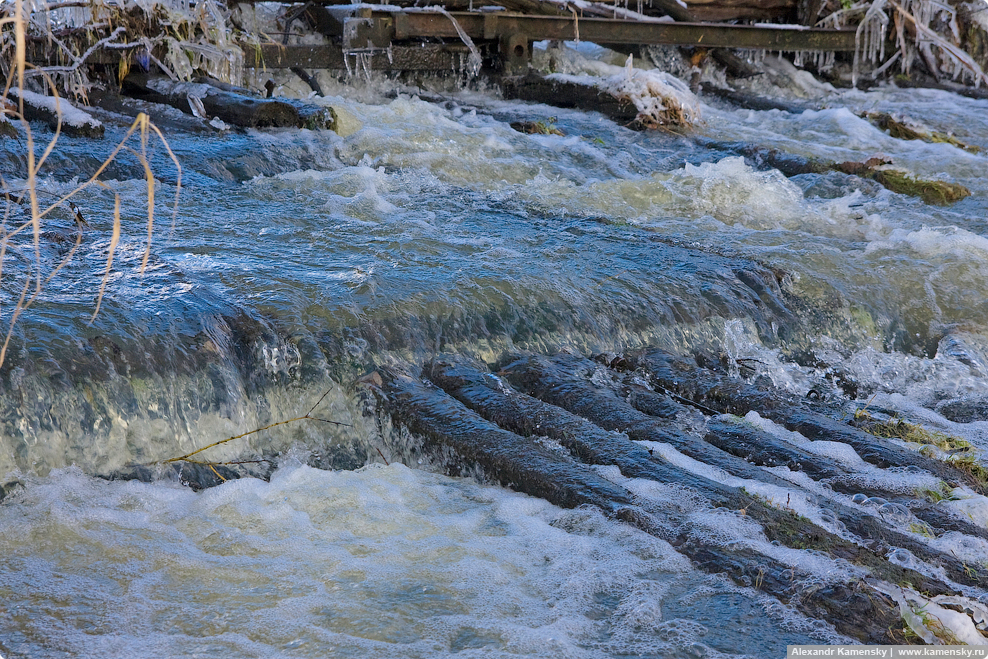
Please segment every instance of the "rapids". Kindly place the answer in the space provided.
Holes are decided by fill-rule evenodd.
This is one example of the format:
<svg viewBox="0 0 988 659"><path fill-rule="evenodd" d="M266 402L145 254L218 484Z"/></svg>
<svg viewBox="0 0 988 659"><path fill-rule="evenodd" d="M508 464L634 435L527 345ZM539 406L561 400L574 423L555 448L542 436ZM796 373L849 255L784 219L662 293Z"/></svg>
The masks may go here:
<svg viewBox="0 0 988 659"><path fill-rule="evenodd" d="M632 132L595 113L500 100L490 91L459 91L431 103L384 80L332 88L330 101L359 116L364 128L349 137L305 130L213 132L165 111L165 134L183 169L177 211L171 217L179 176L162 146L153 144L155 223L145 272L147 186L140 161L123 152L104 176L107 188L91 187L75 198L91 226L74 256L17 321L0 378L0 595L0 655L8 656L685 657L779 656L786 644L849 641L826 622L751 588L699 569L667 540L585 508L567 510L500 486L477 469L446 471L447 461L422 452L402 422L380 412L360 377L384 365L413 371L440 352L465 355L493 366L518 353L612 355L649 347L722 356L732 376L820 400L847 415L857 407L904 417L988 448L988 103L936 91L889 89L835 93L804 113L740 110L707 98L698 132L712 143L744 142L828 160L865 160L881 152L921 177L961 182L973 196L941 209L840 172L785 177L682 135ZM658 520L671 507L710 546L737 547L802 570L818 585L863 576L861 566L768 541L753 520L710 505L696 492L596 466L594 476L624 488ZM659 441L637 443L691 475L750 489L771 505L790 507L848 541L830 507L876 516L876 507L780 466L763 466L768 484L727 474ZM318 402L314 415L341 425L303 420L227 443L205 454L211 461L265 460L242 467L258 475L195 492L162 470L153 482L104 480L133 466L175 457L226 437L304 414ZM848 472L847 482L909 497L939 483L929 473L869 465L847 444L804 437L754 409L744 422ZM41 174L42 202L86 180L125 132L127 118L96 111L108 134L102 142L62 137ZM902 114L984 150L976 155L949 145L895 140L857 116L868 109ZM911 529L908 510L895 531L980 569L988 562L988 540L955 530L929 539ZM18 298L36 255L28 234L9 245L0 288L5 310ZM51 272L76 239L68 210L54 212L41 238L42 269ZM123 230L99 314L90 323L110 244L114 193L121 195ZM988 520L982 499L958 489L958 524ZM13 189L24 152L8 140L0 147L0 166ZM524 135L508 127L517 121L551 120L566 136ZM938 569L901 547L890 561L944 579ZM706 420L679 412L678 432L703 437ZM988 591L967 584L961 590L973 600L988 601ZM540 438L540 451L566 453L554 440Z"/></svg>

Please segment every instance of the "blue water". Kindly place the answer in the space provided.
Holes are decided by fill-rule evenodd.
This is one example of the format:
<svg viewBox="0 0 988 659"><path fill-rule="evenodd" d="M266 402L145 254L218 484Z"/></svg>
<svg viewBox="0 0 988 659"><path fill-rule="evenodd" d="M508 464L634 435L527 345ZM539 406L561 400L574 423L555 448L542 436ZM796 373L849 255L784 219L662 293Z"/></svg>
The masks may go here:
<svg viewBox="0 0 988 659"><path fill-rule="evenodd" d="M596 517L560 523L576 514L491 486L434 474L429 463L329 472L302 466L307 461L342 470L378 463L404 438L400 431L378 425L353 381L382 362L415 363L445 350L492 361L512 350L601 352L653 344L679 351L701 348L754 359L778 385L802 392L838 371L856 379L861 393L948 426L936 410L950 401L982 402L988 373L987 157L944 145L895 141L853 114L864 109L893 110L988 149L988 103L930 91L853 92L826 100L831 109L794 115L705 105L698 134L720 143L742 141L832 160L864 160L881 151L917 175L961 182L974 194L949 208L932 207L845 174L784 176L755 168L726 150L669 133L634 133L597 114L503 101L488 93L460 92L439 105L404 96L391 100L371 86L331 99L364 122L356 134L286 130L227 132L169 126L165 137L182 165L180 196L172 218L178 172L152 139L156 213L147 268L147 187L138 159L124 152L103 178L74 197L90 224L78 249L18 320L0 377L0 474L28 486L0 506L0 597L8 613L0 627L3 656L575 656L766 656L788 643L835 640L835 633L765 597L696 571L665 543ZM197 494L175 483L109 483L91 478L129 464L171 458L222 438L304 413L327 390L320 413L347 426L296 423L213 448L210 460L265 456L282 462L271 484L250 478ZM43 203L85 181L125 131L125 119L104 113L104 141L61 138L38 183ZM756 261L776 269L793 317L759 304L737 286L731 268ZM59 208L44 223L40 254L45 277L66 256L76 236L71 213ZM35 255L27 234L11 240L1 282L5 311L19 295ZM90 323L110 248L114 193L120 197L122 231L97 317ZM567 136L529 136L511 130L510 121L551 119ZM0 143L9 185L16 187L23 140ZM949 426L983 448L988 432L979 421ZM809 350L823 366L796 365L786 355Z"/></svg>

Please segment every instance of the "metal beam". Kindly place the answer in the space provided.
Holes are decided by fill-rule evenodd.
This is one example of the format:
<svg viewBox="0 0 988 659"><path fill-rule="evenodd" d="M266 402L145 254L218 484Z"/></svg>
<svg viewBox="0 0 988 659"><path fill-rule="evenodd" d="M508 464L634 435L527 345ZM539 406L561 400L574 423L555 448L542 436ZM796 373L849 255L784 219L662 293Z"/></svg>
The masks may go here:
<svg viewBox="0 0 988 659"><path fill-rule="evenodd" d="M855 32L851 30L812 29L789 25L776 27L699 23L633 21L595 18L574 18L509 14L503 12L482 14L465 12L450 13L471 39L488 39L523 34L534 40L582 40L602 44L651 44L793 51L854 51ZM374 17L394 21L396 40L429 37L459 39L451 20L442 14L423 12L406 12L383 14L374 11Z"/></svg>
<svg viewBox="0 0 988 659"><path fill-rule="evenodd" d="M459 44L450 44L442 46L393 46L389 49L374 49L352 50L347 54L338 46L282 46L274 44L262 44L256 51L247 51L245 66L256 68L283 69L298 67L309 69L326 69L359 71L365 67L374 70L403 71L440 71L445 72L463 70L469 53L466 47Z"/></svg>

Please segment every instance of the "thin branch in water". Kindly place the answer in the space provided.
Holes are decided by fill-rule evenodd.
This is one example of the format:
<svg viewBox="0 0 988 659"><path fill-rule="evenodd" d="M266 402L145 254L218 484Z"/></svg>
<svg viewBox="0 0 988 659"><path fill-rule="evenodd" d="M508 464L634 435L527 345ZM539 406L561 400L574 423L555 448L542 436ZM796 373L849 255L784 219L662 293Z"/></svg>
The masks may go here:
<svg viewBox="0 0 988 659"><path fill-rule="evenodd" d="M105 272L101 282L100 288L96 304L90 323L94 322L99 311L111 271L115 250L119 242L121 230L120 209L120 199L119 194L114 193L114 219L111 240L108 249L108 253Z"/></svg>
<svg viewBox="0 0 988 659"><path fill-rule="evenodd" d="M326 391L322 395L312 407L306 414L305 416L309 416L321 403L330 392L333 389L329 389Z"/></svg>
<svg viewBox="0 0 988 659"><path fill-rule="evenodd" d="M330 420L323 418L307 415L299 418L305 418L335 425L341 427L352 427L352 425L346 423Z"/></svg>
<svg viewBox="0 0 988 659"><path fill-rule="evenodd" d="M165 460L148 463L149 465L158 464L164 464L182 461L193 462L188 459L209 449L220 445L270 429L296 422L306 420L318 421L346 427L353 427L348 424L344 423L311 416L311 412L315 409L315 405L310 412L302 416L269 424L259 428L220 440L198 449L183 455ZM318 400L316 406L324 399L329 392L329 390Z"/></svg>
<svg viewBox="0 0 988 659"><path fill-rule="evenodd" d="M210 465L207 465L210 469L221 481L225 482L228 480L222 476L215 468L212 464L208 464Z"/></svg>

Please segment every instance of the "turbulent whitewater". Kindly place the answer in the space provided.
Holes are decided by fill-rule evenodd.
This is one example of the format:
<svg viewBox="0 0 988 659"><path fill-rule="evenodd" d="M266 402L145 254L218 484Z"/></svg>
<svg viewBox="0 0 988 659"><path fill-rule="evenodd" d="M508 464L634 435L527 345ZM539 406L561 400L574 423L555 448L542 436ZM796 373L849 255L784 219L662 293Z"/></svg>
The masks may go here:
<svg viewBox="0 0 988 659"><path fill-rule="evenodd" d="M429 102L379 82L336 88L330 101L359 117L364 127L349 137L305 130L218 132L166 114L166 136L184 168L177 216L170 211L179 176L162 148L155 150L157 222L146 272L146 185L139 160L124 152L107 173L108 188L91 188L75 199L91 225L76 254L18 322L0 376L0 602L0 655L11 656L479 657L778 656L786 644L875 641L884 628L857 625L869 597L900 631L912 609L948 611L953 638L977 641L988 616L988 498L955 460L988 449L988 103L930 90L836 91L802 114L738 109L707 100L696 136L630 131L597 114L500 100L491 92L457 92ZM961 183L973 194L951 207L935 207L842 172L786 177L724 147L739 142L837 162L887 156L919 177ZM46 166L40 190L57 196L90 175L127 124L125 118L99 111L106 143L63 138ZM898 417L971 444L959 453L864 433L862 408L873 421ZM983 151L892 138L858 115L875 110L904 115ZM236 464L180 471L156 463L268 424L303 415L318 402L313 415L336 423L303 420L221 445L200 457ZM18 297L35 252L29 236L10 246L1 282L5 309ZM66 210L45 225L40 258L56 264L76 239L73 217ZM124 231L99 315L89 324L111 238L113 190L122 195ZM508 124L542 120L566 135L522 135ZM0 150L4 170L20 168L22 154L7 142Z"/></svg>

